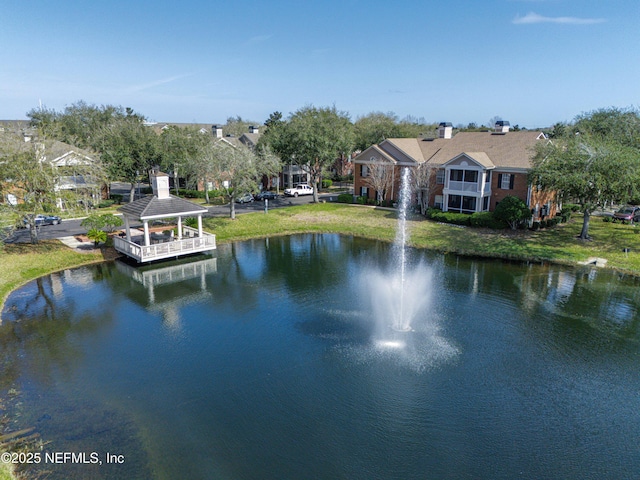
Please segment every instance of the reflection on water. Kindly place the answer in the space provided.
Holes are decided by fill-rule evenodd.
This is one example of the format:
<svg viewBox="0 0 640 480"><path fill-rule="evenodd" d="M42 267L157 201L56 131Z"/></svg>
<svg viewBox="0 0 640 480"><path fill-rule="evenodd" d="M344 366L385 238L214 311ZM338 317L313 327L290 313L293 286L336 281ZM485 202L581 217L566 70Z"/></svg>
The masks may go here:
<svg viewBox="0 0 640 480"><path fill-rule="evenodd" d="M128 459L124 466L38 465L30 471L52 478L213 478L233 479L296 478L632 478L640 469L637 435L640 430L640 327L640 285L636 279L600 270L481 261L409 251L412 268L429 276L429 301L422 303L409 332L379 331L370 299L361 292L370 271L389 272L390 253L386 244L332 235L305 235L222 245L213 256L137 268L118 262L62 272L34 281L9 297L0 327L0 395L14 388L21 393L11 405L12 429L35 427L51 451L117 452Z"/></svg>

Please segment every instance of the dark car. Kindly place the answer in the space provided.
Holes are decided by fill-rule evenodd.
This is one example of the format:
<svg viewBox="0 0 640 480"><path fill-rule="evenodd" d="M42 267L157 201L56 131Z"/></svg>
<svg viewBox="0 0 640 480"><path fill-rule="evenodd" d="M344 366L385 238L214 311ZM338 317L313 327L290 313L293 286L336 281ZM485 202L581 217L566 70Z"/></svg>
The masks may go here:
<svg viewBox="0 0 640 480"><path fill-rule="evenodd" d="M34 217L34 222L36 226L49 225L56 225L62 222L61 217L52 215L45 215L39 214ZM29 223L26 217L23 221L25 228Z"/></svg>
<svg viewBox="0 0 640 480"><path fill-rule="evenodd" d="M267 199L271 200L277 198L277 194L275 193L276 192L264 190L266 191L262 191L255 195L255 199L258 200L263 200Z"/></svg>
<svg viewBox="0 0 640 480"><path fill-rule="evenodd" d="M620 221L623 223L629 223L640 222L640 206L624 206L614 213L612 219L615 223L615 221Z"/></svg>

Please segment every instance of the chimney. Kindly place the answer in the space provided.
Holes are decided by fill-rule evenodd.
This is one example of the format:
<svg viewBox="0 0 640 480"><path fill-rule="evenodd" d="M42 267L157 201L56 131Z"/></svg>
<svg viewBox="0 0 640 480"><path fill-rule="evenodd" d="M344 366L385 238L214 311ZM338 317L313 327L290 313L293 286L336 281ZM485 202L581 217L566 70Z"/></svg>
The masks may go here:
<svg viewBox="0 0 640 480"><path fill-rule="evenodd" d="M212 131L214 138L221 138L223 137L222 128L221 126L217 125L213 125L212 127Z"/></svg>
<svg viewBox="0 0 640 480"><path fill-rule="evenodd" d="M510 124L509 121L499 120L495 122L494 129L494 133L505 133L509 132L510 128Z"/></svg>
<svg viewBox="0 0 640 480"><path fill-rule="evenodd" d="M165 173L159 171L159 167L154 167L150 172L150 182L152 186L153 194L159 199L165 199L170 198L169 181L169 175Z"/></svg>
<svg viewBox="0 0 640 480"><path fill-rule="evenodd" d="M452 123L448 122L442 122L439 124L438 131L438 138L447 139L451 139L452 137Z"/></svg>
<svg viewBox="0 0 640 480"><path fill-rule="evenodd" d="M255 126L249 126L249 133L258 134L259 132L259 128Z"/></svg>

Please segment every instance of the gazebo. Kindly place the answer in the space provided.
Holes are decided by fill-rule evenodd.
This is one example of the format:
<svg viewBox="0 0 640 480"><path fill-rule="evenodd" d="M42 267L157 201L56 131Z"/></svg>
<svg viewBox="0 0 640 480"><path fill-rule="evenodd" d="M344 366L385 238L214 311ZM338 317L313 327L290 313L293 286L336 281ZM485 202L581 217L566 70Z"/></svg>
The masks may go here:
<svg viewBox="0 0 640 480"><path fill-rule="evenodd" d="M124 216L125 232L123 237L114 237L114 246L116 250L140 262L145 262L169 258L216 249L216 242L215 235L204 232L202 228L202 216L209 210L191 202L169 194L169 176L161 172L151 171L150 178L154 194L145 197L123 206L118 209ZM149 223L154 221L172 218L177 219L177 236L172 232L168 235L151 233ZM197 229L189 227L183 224L183 219L189 217L197 217ZM137 236L131 226L132 221L142 222L143 229Z"/></svg>

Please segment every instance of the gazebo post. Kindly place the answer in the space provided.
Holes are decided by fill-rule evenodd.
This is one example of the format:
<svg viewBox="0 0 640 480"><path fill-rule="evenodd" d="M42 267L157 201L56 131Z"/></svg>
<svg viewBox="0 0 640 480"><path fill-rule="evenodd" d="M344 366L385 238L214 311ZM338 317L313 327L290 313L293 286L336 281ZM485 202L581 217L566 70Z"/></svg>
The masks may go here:
<svg viewBox="0 0 640 480"><path fill-rule="evenodd" d="M178 236L178 240L182 240L183 229L182 226L182 217L180 216L178 216L177 224Z"/></svg>
<svg viewBox="0 0 640 480"><path fill-rule="evenodd" d="M124 215L125 233L127 242L131 242L130 227L129 219L128 215Z"/></svg>
<svg viewBox="0 0 640 480"><path fill-rule="evenodd" d="M149 229L148 220L144 220L143 222L144 228L144 240L145 246L149 246L150 244L150 238Z"/></svg>
<svg viewBox="0 0 640 480"><path fill-rule="evenodd" d="M203 236L202 219L202 215L199 214L197 217L198 225L198 237L202 237Z"/></svg>

